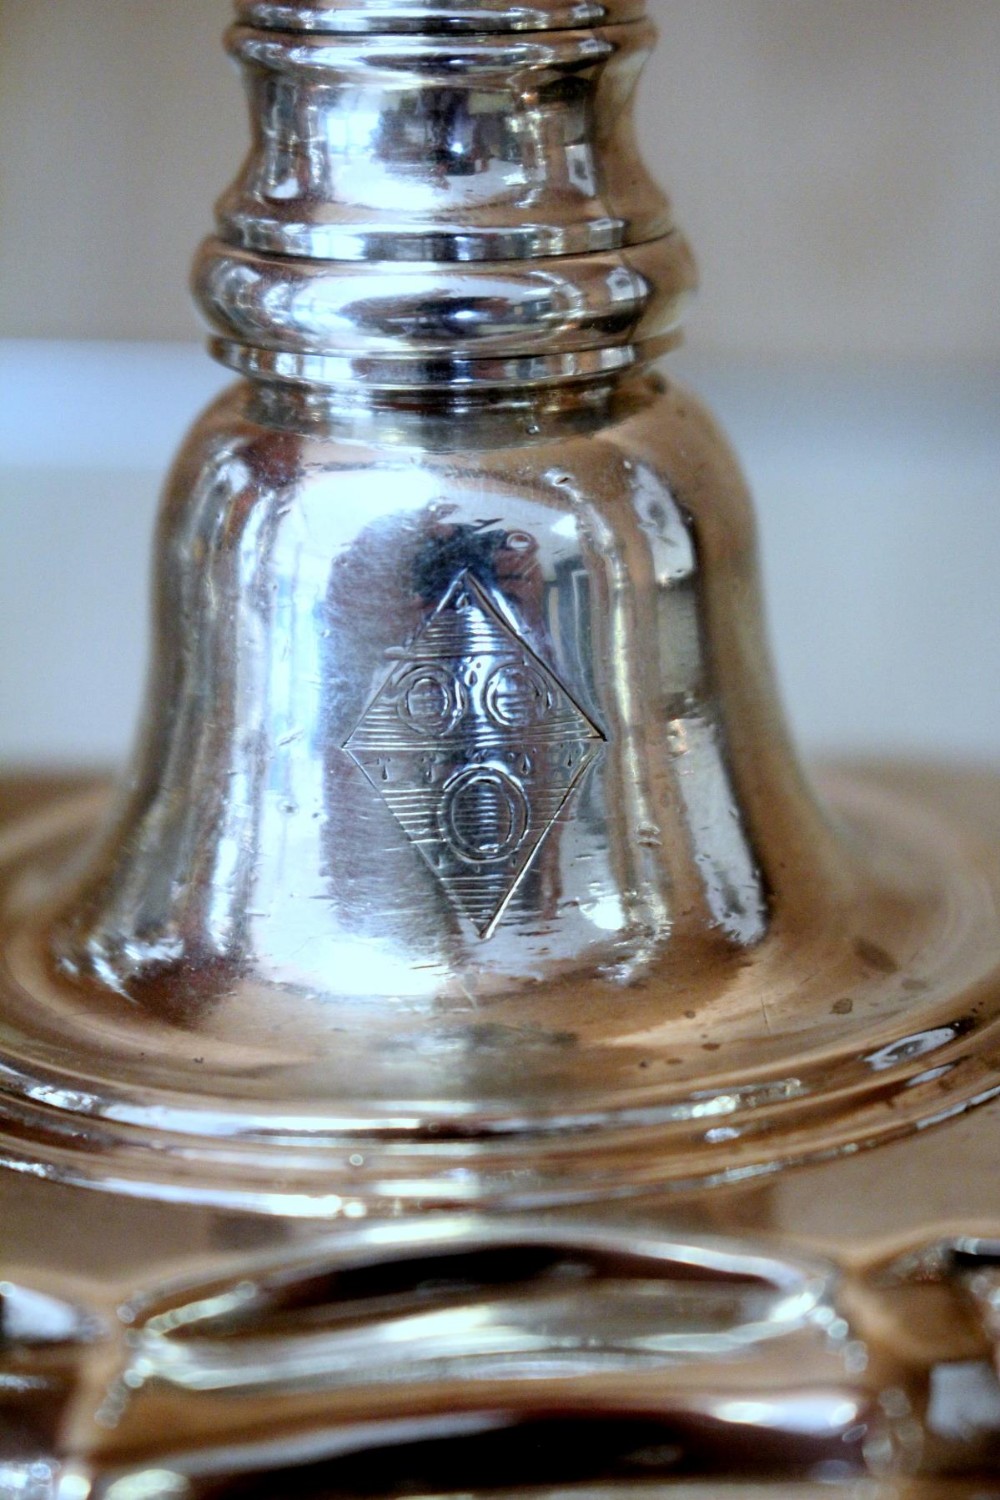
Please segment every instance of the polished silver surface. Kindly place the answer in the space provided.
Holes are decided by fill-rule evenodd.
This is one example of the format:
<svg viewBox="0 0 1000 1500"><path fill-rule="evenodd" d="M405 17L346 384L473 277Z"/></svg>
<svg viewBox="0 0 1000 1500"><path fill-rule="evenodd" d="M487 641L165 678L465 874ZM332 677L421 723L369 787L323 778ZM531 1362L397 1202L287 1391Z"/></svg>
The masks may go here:
<svg viewBox="0 0 1000 1500"><path fill-rule="evenodd" d="M764 644L752 512L737 465L709 415L650 362L673 341L694 273L685 243L635 155L628 105L652 32L636 3L250 3L230 39L249 81L254 147L195 269L217 356L245 376L200 419L169 478L157 539L155 648L146 723L122 785L0 786L0 1500L275 1500L287 1497L712 1497L756 1477L765 1495L942 1496L997 1469L1000 1054L1000 795L996 778L868 766L805 780L784 730Z"/></svg>
<svg viewBox="0 0 1000 1500"><path fill-rule="evenodd" d="M248 27L234 29L229 46L245 70L254 123L253 149L237 182L219 205L223 239L247 251L339 261L431 262L447 298L449 273L460 291L478 285L473 272L446 271L447 265L583 254L600 255L657 239L672 229L669 205L636 153L632 109L639 73L654 40L650 22L525 35L483 34L475 30L449 39L393 32L388 14L369 7L366 14L385 28L386 35L275 33ZM568 287L577 267L549 268ZM472 331L453 321L448 336L457 340ZM628 258L619 258L620 277L627 282Z"/></svg>
<svg viewBox="0 0 1000 1500"><path fill-rule="evenodd" d="M93 1499L128 1493L127 1474L162 1476L138 1493L192 1500L268 1465L326 1465L326 1494L451 1483L458 1463L465 1489L537 1482L547 1473L586 1477L587 1469L623 1480L712 1462L763 1474L776 1468L888 1473L913 1465L923 1439L910 1393L865 1346L842 1275L820 1257L780 1255L717 1237L670 1238L637 1221L615 1229L600 1221L524 1223L459 1217L451 1221L347 1230L334 1241L248 1257L238 1269L219 1256L205 1280L138 1287L115 1312L79 1309L12 1282L4 1306L31 1366L38 1371L55 1343L80 1374L100 1364L99 1399L81 1401L77 1421L92 1433L91 1465L101 1476ZM212 1448L204 1447L205 1412L216 1406Z"/></svg>
<svg viewBox="0 0 1000 1500"><path fill-rule="evenodd" d="M498 612L470 569L454 578L423 630L398 654L400 658L344 745L459 908L483 939L491 935L591 764L605 738L551 672Z"/></svg>
<svg viewBox="0 0 1000 1500"><path fill-rule="evenodd" d="M621 393L562 398L569 411L523 418L518 411L454 412L438 444L426 419L382 411L344 434L301 435L271 409L265 426L244 391L224 400L200 432L164 514L158 603L163 645L144 767L125 814L131 831L111 835L117 854L75 916L66 961L128 993L192 950L239 973L250 953L257 976L353 1001L369 994L420 1006L451 992L450 1004L570 973L616 987L601 971L638 979L670 941L711 931L750 947L766 933L768 893L725 748L730 696L755 690L756 712L766 712L767 688L758 663L742 654L726 674L709 660L700 612L704 574L680 503L699 503L651 457L656 433L672 427L693 452L697 419L689 399L644 380ZM496 864L463 862L473 879L499 880L491 920L479 924L453 896L462 863L460 828L442 842L437 818L476 816L475 793L450 801L456 781L472 788L482 773L501 777L477 811L493 823ZM750 551L719 562L717 588L732 588L752 563ZM656 693L663 711L655 731L641 708ZM776 803L796 795L789 782L765 789ZM709 524L728 526L717 491ZM649 623L636 630L639 600Z"/></svg>
<svg viewBox="0 0 1000 1500"><path fill-rule="evenodd" d="M294 1215L392 1212L400 1204L564 1203L768 1172L972 1108L1000 1090L995 838L943 784L931 797L875 775L834 780L818 804L786 738L764 646L752 511L738 468L714 423L692 396L650 368L694 279L689 253L635 153L628 107L652 29L632 5L582 26L526 31L527 13L470 5L458 36L445 34L425 6L331 6L264 16L243 6L229 42L247 74L254 147L196 267L196 283L224 360L248 372L197 424L169 480L157 539L155 648L146 722L133 766L96 838L92 801L35 832L38 873L21 874L20 844L0 849L9 924L2 1086L10 1129L3 1160L133 1195L182 1196Z"/></svg>
<svg viewBox="0 0 1000 1500"><path fill-rule="evenodd" d="M220 339L217 352L255 378L209 412L181 459L162 517L158 590L161 640L146 749L109 857L74 908L58 941L63 969L131 996L176 965L297 987L316 999L446 1008L560 977L638 976L682 930L717 929L739 948L765 936L769 893L726 749L727 694L755 686L756 708L777 725L752 620L733 665L717 671L707 627L696 515L704 497L718 513L705 523L729 532L716 586L751 585L754 561L743 496L707 417L641 368L674 337L680 303L695 279L689 253L635 152L630 103L653 30L634 8L588 17L603 24L520 34L528 18L485 6L488 27L445 39L424 27L393 30L394 10L368 7L380 35L354 35L350 7L302 7L292 31L237 26L230 42L247 75L255 145L196 267L196 291ZM648 743L650 693L661 702L663 734Z"/></svg>
<svg viewBox="0 0 1000 1500"><path fill-rule="evenodd" d="M219 204L219 236L203 246L195 272L196 295L219 338L215 352L240 373L349 388L351 400L379 388L495 387L605 375L649 361L676 341L681 313L696 276L689 250L636 151L632 113L634 91L654 33L633 7L627 24L522 34L475 30L447 40L425 32L393 32L391 13L369 9L380 34L353 34L349 12L336 8L343 28L335 33L235 28L230 43L246 74L254 129L253 147L240 177Z"/></svg>
<svg viewBox="0 0 1000 1500"><path fill-rule="evenodd" d="M504 0L463 0L455 5L442 0L298 0L298 4L280 0L237 0L237 14L244 20L260 27L353 34L404 33L446 34L472 32L492 33L558 30L639 19L645 14L645 0L525 0L511 5Z"/></svg>

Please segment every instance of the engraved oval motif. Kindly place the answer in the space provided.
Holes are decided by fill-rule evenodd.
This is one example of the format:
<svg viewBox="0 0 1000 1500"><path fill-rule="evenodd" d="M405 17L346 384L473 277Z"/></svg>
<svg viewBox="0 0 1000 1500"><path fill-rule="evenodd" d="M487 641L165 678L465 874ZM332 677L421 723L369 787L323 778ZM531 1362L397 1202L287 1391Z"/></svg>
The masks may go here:
<svg viewBox="0 0 1000 1500"><path fill-rule="evenodd" d="M511 857L523 842L527 832L530 814L525 792L514 778L497 766L467 768L451 780L445 789L439 815L440 831L450 849L465 862L476 864L500 863Z"/></svg>
<svg viewBox="0 0 1000 1500"><path fill-rule="evenodd" d="M541 672L526 663L507 663L494 671L485 688L484 699L487 713L497 726L504 729L524 729L540 724L548 716L553 706L552 692Z"/></svg>
<svg viewBox="0 0 1000 1500"><path fill-rule="evenodd" d="M397 711L405 727L415 735L443 738L455 728L465 711L465 689L450 670L432 664L419 664L397 686Z"/></svg>

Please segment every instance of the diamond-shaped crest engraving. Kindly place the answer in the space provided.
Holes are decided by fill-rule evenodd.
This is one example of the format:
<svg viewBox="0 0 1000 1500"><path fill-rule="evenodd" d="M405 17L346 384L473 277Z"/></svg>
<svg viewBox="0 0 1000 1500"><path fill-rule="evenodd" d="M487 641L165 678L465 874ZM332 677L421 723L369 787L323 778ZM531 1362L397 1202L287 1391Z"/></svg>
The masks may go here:
<svg viewBox="0 0 1000 1500"><path fill-rule="evenodd" d="M509 901L605 739L562 684L501 615L479 583L467 571L457 578L413 643L400 652L391 672L344 747L391 810L449 895L484 939L492 935Z"/></svg>

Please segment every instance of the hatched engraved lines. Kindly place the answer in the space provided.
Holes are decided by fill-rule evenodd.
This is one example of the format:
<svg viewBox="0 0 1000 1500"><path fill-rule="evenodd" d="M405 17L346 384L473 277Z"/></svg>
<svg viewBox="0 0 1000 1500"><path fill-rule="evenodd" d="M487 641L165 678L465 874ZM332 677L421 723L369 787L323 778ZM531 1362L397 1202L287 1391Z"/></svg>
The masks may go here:
<svg viewBox="0 0 1000 1500"><path fill-rule="evenodd" d="M556 677L504 619L470 572L459 575L412 644L394 655L397 663L343 747L383 799L455 904L484 939L491 936L530 865L603 744L605 738Z"/></svg>

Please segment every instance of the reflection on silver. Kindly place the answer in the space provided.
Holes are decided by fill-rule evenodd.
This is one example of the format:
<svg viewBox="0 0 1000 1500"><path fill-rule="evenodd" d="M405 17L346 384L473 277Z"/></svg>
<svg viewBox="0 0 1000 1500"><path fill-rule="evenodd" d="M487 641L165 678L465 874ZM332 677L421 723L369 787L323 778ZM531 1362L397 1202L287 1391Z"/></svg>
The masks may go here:
<svg viewBox="0 0 1000 1500"><path fill-rule="evenodd" d="M0 1342L34 1350L92 1342L102 1335L101 1322L79 1307L47 1294L7 1281L0 1281Z"/></svg>
<svg viewBox="0 0 1000 1500"><path fill-rule="evenodd" d="M646 0L517 0L513 5L504 0L422 0L381 0L375 5L362 0L270 0L237 0L237 12L242 20L261 27L350 34L420 32L434 34L547 31L637 20L644 14Z"/></svg>
<svg viewBox="0 0 1000 1500"><path fill-rule="evenodd" d="M676 759L678 784L711 916L723 932L742 945L751 946L764 938L767 928L767 905L760 872L741 823L726 760L722 730L695 713L669 722L669 740Z"/></svg>
<svg viewBox="0 0 1000 1500"><path fill-rule="evenodd" d="M669 205L634 150L624 111L653 34L638 1L534 8L542 27L531 24L530 6L285 6L288 35L275 6L243 6L240 13L252 25L234 31L230 45L245 68L255 128L254 148L242 173L219 207L225 241L247 251L330 261L435 262L443 286L447 264L506 263L509 277L522 259L606 252L657 240L671 228ZM434 13L447 17L447 36L437 35L426 24ZM604 115L606 128L593 129L597 112Z"/></svg>
<svg viewBox="0 0 1000 1500"><path fill-rule="evenodd" d="M567 1225L467 1218L350 1231L310 1252L258 1259L235 1279L146 1287L119 1308L119 1329L108 1341L90 1397L103 1450L104 1494L142 1495L142 1478L194 1486L288 1462L326 1462L330 1489L349 1483L351 1458L386 1467L386 1491L409 1490L449 1464L461 1463L465 1493L491 1485L491 1449L477 1440L494 1433L514 1451L527 1433L518 1483L528 1486L554 1467L573 1475L575 1455L541 1457L537 1439L560 1432L600 1454L610 1476L644 1471L663 1478L703 1462L706 1455L759 1467L838 1463L843 1476L862 1474L881 1447L888 1471L911 1438L912 1418L904 1392L884 1384L839 1306L839 1280L829 1264L726 1240L674 1238L638 1221L625 1233L598 1219ZM213 1402L214 1448L199 1442L201 1410Z"/></svg>

